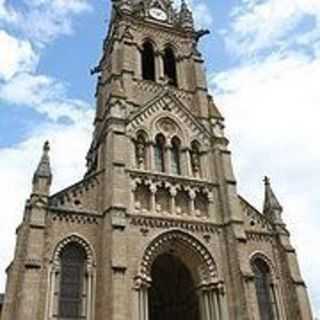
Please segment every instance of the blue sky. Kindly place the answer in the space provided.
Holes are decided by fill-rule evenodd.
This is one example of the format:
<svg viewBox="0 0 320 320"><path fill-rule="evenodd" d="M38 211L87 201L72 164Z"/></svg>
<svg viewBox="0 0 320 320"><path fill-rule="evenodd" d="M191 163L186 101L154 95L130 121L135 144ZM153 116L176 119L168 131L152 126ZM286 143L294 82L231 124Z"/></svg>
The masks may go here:
<svg viewBox="0 0 320 320"><path fill-rule="evenodd" d="M320 257L318 251L320 219L318 212L320 206L318 194L320 174L318 165L320 158L318 117L320 97L319 83L320 73L320 1L316 0L190 0L198 26L209 28L212 32L201 44L206 63L209 86L218 105L226 118L227 134L231 141L236 174L239 181L239 190L255 205L261 209L263 194L262 179L264 175L271 175L275 189L285 208L284 217L292 233L292 240L298 251L304 276L309 286L315 313L320 317L320 290L318 285L320 280ZM1 207L2 223L0 233L0 291L4 290L4 269L12 257L14 245L14 229L21 220L23 204L30 191L31 178L41 152L41 145L45 139L50 139L52 146L51 158L54 171L54 191L80 178L84 171L84 156L90 142L94 109L95 77L89 76L89 69L95 66L101 55L102 42L107 30L110 0L0 0L0 193L3 197Z"/></svg>

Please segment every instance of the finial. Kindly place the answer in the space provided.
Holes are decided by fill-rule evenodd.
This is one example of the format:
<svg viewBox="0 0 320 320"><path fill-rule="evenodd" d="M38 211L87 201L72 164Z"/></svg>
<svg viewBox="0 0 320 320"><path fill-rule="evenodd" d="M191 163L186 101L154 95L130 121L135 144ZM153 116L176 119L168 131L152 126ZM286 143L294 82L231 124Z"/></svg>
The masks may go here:
<svg viewBox="0 0 320 320"><path fill-rule="evenodd" d="M48 140L46 141L45 142L43 146L43 150L46 154L47 153L50 151L50 144Z"/></svg>
<svg viewBox="0 0 320 320"><path fill-rule="evenodd" d="M264 180L265 186L270 186L270 178L266 176L265 175Z"/></svg>

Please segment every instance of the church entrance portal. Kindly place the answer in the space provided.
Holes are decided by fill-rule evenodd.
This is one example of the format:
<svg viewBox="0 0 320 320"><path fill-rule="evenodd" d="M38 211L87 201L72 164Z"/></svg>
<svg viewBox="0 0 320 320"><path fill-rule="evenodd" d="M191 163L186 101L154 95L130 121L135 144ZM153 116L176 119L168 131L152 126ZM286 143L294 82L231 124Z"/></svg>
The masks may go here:
<svg viewBox="0 0 320 320"><path fill-rule="evenodd" d="M199 303L195 285L189 270L179 258L171 254L162 254L157 257L152 266L151 272L152 278L152 285L149 292L150 298L149 300L150 320L200 320L199 313Z"/></svg>

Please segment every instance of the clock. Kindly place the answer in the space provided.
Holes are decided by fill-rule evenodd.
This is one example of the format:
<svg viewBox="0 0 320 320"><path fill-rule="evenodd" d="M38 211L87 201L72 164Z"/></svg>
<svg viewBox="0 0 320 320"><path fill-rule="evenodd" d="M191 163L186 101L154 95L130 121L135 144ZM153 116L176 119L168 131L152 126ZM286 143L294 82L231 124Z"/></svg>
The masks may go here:
<svg viewBox="0 0 320 320"><path fill-rule="evenodd" d="M161 9L159 8L151 8L149 11L150 16L155 19L161 21L166 21L167 19L167 13Z"/></svg>

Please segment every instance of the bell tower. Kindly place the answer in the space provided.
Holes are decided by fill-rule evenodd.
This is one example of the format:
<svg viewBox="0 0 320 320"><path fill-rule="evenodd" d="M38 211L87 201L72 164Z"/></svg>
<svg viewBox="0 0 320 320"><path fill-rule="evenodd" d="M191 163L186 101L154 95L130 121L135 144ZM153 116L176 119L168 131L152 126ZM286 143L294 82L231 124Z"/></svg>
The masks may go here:
<svg viewBox="0 0 320 320"><path fill-rule="evenodd" d="M181 0L180 7L174 7L170 0L113 0L109 30L103 45L102 59L92 73L97 75L96 99L97 103L92 143L87 156L87 170L82 180L54 194L49 193L53 178L49 158L49 143L45 143L42 157L33 179L33 191L27 203L23 221L17 230L17 244L14 260L7 270L8 279L2 320L216 320L311 320L312 316L306 287L300 273L298 261L282 216L284 212L267 177L264 208L261 213L238 194L228 141L224 133L224 120L209 93L198 43L209 31L195 29L192 12L185 1Z"/></svg>

